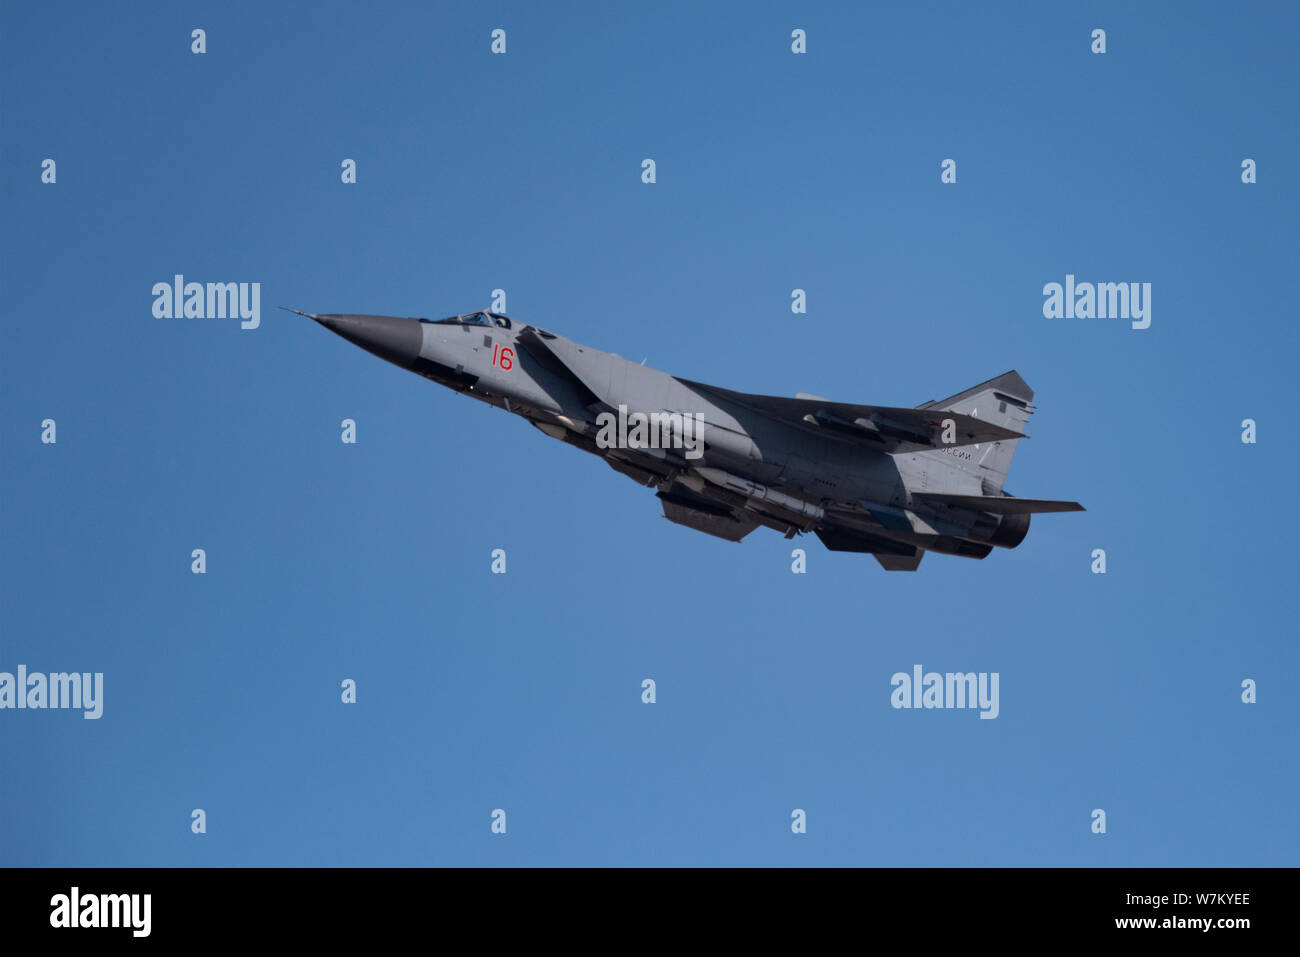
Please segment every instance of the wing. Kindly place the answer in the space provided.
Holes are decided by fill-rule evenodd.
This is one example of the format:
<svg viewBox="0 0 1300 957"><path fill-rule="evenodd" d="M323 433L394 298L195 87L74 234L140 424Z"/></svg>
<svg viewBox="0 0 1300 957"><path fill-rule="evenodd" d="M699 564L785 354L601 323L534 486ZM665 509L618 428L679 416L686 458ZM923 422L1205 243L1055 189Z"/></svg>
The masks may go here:
<svg viewBox="0 0 1300 957"><path fill-rule="evenodd" d="M785 397L740 393L701 383L679 379L684 385L721 401L731 403L819 435L867 445L885 452L907 452L935 450L1002 440L1025 438L1023 434L963 414L950 411L872 406L833 402L813 397ZM943 442L945 420L952 420L956 440Z"/></svg>
<svg viewBox="0 0 1300 957"><path fill-rule="evenodd" d="M823 436L863 444L884 452L922 451L1026 437L1019 433L964 414L938 409L899 408L838 403L813 397L790 398L742 393L677 377L679 383L709 399L730 404ZM573 386L589 408L612 408L614 400L608 394L610 356L583 347L535 327L526 327L517 338L519 345L538 363ZM949 419L953 422L955 435L952 442L943 442L944 424Z"/></svg>
<svg viewBox="0 0 1300 957"><path fill-rule="evenodd" d="M992 496L968 495L914 491L910 494L914 500L977 511L981 511L1007 515L1078 511L1085 511L1084 507L1077 502L1018 498L1010 496Z"/></svg>

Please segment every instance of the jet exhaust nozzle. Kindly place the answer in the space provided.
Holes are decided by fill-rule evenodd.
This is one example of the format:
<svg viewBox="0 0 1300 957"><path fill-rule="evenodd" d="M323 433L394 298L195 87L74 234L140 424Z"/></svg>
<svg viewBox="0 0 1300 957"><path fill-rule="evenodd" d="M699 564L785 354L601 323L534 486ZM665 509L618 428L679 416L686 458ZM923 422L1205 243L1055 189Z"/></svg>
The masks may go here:
<svg viewBox="0 0 1300 957"><path fill-rule="evenodd" d="M1029 530L1031 516L1028 512L1003 515L997 528L987 540L991 544L1002 548L1013 549L1023 542Z"/></svg>

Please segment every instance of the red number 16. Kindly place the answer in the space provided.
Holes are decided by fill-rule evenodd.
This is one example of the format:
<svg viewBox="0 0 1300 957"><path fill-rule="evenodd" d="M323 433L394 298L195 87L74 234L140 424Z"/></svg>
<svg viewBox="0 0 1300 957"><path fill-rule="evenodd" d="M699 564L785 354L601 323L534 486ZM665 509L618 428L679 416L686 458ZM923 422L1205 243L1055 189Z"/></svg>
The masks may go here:
<svg viewBox="0 0 1300 957"><path fill-rule="evenodd" d="M512 370L514 353L512 348L495 345L493 354L492 365L499 367L505 371Z"/></svg>

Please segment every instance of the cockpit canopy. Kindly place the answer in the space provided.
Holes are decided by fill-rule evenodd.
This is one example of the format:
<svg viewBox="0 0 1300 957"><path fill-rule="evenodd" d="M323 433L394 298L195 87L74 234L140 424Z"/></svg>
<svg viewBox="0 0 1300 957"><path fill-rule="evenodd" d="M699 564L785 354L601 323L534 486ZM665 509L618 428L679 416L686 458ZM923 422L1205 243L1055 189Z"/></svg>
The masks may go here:
<svg viewBox="0 0 1300 957"><path fill-rule="evenodd" d="M513 327L510 319L503 315L487 311L480 311L437 320L421 320L438 324L455 324L493 326L509 330Z"/></svg>

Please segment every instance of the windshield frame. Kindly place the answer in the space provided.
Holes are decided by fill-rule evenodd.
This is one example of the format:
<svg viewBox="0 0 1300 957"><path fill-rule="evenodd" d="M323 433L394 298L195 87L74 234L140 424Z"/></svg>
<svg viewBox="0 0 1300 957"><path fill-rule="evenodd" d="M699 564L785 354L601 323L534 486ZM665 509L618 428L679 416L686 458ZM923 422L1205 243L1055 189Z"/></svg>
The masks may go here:
<svg viewBox="0 0 1300 957"><path fill-rule="evenodd" d="M507 316L486 310L478 310L473 312L436 320L423 319L420 321L432 324L479 326L508 330L513 329L513 323Z"/></svg>

